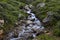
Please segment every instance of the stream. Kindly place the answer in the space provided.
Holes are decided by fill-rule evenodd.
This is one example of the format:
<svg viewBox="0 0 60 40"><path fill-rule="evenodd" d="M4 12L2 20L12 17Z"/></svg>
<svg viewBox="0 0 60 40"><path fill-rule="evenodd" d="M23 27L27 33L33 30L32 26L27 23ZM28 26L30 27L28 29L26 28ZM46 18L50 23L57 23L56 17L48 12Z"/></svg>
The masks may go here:
<svg viewBox="0 0 60 40"><path fill-rule="evenodd" d="M31 9L27 6L29 5L25 6L25 9L27 10L25 10L28 15L26 22L27 20L27 24L22 24L22 26L19 26L22 27L21 30L22 31L15 31L19 34L18 35L17 37L12 36L14 35L14 32L9 33L9 39L7 40L28 40L29 37L31 37L35 38L37 34L44 30L44 26L43 28L42 24L38 18L36 18L35 14L31 12ZM19 28L19 27L18 27L18 28Z"/></svg>

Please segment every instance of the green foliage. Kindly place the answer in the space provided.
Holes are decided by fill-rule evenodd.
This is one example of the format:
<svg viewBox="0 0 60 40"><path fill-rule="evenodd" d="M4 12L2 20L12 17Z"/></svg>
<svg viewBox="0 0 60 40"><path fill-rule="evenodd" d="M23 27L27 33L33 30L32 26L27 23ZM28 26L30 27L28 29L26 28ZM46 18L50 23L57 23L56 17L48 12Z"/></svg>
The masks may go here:
<svg viewBox="0 0 60 40"><path fill-rule="evenodd" d="M32 9L33 11L40 20L41 18L41 22L46 16L47 18L47 12L51 11L53 15L51 16L52 20L51 21L47 23L48 24L44 26L49 27L51 28L49 29L53 29L53 35L58 36L60 36L60 30L59 32L60 28L60 25L59 27L60 23L60 0L36 0L30 4L34 5L34 8ZM36 6L40 3L45 3L45 6L43 7L38 7Z"/></svg>
<svg viewBox="0 0 60 40"><path fill-rule="evenodd" d="M43 1L39 0L37 0L32 3L30 4L34 5L34 7L33 12L39 17L37 18L44 19L42 18L46 17L47 12L51 11L56 13L55 14L53 12L52 14L56 15L56 14L59 15L59 13L57 13L56 12L60 10L60 0L56 1L58 0L52 0L54 1L50 0L41 0ZM40 3L45 3L45 6L43 7L38 7L36 6ZM38 16L39 15L41 16Z"/></svg>
<svg viewBox="0 0 60 40"><path fill-rule="evenodd" d="M60 21L58 21L55 27L53 33L55 34L53 35L60 36Z"/></svg>
<svg viewBox="0 0 60 40"><path fill-rule="evenodd" d="M25 3L20 2L15 0L0 0L0 18L4 19L5 23L4 21L4 27L3 28L6 32L12 28L13 28L15 23L18 19L18 15L20 14L24 16L26 16L26 14L22 11L19 9L19 7L24 6L25 6Z"/></svg>
<svg viewBox="0 0 60 40"><path fill-rule="evenodd" d="M37 40L57 40L55 38L48 35L43 34L38 36L37 35Z"/></svg>

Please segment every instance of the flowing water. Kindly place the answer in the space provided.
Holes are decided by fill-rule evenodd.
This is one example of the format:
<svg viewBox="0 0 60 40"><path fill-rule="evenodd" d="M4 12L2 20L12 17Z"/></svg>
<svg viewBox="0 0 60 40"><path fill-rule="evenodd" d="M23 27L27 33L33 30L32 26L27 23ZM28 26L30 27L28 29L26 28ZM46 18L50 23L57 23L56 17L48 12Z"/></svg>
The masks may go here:
<svg viewBox="0 0 60 40"><path fill-rule="evenodd" d="M37 34L38 33L44 30L44 28L41 23L39 19L38 21L38 17L37 19L34 13L31 13L31 9L29 7L25 8L27 9L26 12L28 14L27 21L28 19L27 23L28 21L27 27L26 25L22 25L22 30L21 31L17 31L18 33L18 37L16 37L16 38L11 35L13 35L13 31L11 34L10 32L10 40L22 40L20 39L25 40L29 40L26 38L33 36L31 37L35 38ZM34 32L35 31L37 32Z"/></svg>

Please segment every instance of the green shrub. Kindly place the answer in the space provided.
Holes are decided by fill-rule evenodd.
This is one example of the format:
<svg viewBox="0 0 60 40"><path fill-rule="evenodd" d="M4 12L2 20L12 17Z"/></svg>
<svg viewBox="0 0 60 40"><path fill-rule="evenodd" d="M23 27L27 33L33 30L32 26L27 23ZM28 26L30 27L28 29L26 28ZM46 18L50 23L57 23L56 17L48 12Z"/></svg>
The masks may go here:
<svg viewBox="0 0 60 40"><path fill-rule="evenodd" d="M55 38L48 35L42 34L43 35L39 35L37 38L37 40L55 40Z"/></svg>
<svg viewBox="0 0 60 40"><path fill-rule="evenodd" d="M60 38L60 21L58 21L53 31L53 32L55 36L59 36Z"/></svg>

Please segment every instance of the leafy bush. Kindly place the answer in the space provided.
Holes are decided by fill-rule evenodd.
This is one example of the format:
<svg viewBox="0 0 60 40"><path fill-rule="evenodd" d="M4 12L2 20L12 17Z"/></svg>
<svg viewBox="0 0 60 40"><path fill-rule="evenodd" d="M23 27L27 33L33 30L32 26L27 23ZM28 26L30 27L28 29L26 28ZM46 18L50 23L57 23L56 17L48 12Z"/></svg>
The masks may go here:
<svg viewBox="0 0 60 40"><path fill-rule="evenodd" d="M0 0L0 18L2 18L5 22L4 23L4 27L1 29L4 29L4 31L9 32L7 31L13 28L15 23L18 19L18 15L20 14L24 16L26 16L26 15L23 11L22 12L20 8L19 10L19 7L24 6L25 6L25 3L20 2L15 0Z"/></svg>
<svg viewBox="0 0 60 40"><path fill-rule="evenodd" d="M37 35L37 40L57 40L55 38L48 35L43 34L38 36Z"/></svg>
<svg viewBox="0 0 60 40"><path fill-rule="evenodd" d="M58 21L55 27L53 32L55 33L53 34L60 37L60 21Z"/></svg>

